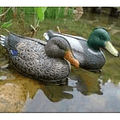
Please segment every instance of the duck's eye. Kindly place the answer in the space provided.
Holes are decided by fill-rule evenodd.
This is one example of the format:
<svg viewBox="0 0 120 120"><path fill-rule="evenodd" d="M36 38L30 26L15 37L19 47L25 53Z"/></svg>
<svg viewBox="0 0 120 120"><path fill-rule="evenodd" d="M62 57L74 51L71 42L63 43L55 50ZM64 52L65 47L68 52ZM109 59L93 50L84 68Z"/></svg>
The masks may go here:
<svg viewBox="0 0 120 120"><path fill-rule="evenodd" d="M102 36L98 37L103 40L103 37Z"/></svg>

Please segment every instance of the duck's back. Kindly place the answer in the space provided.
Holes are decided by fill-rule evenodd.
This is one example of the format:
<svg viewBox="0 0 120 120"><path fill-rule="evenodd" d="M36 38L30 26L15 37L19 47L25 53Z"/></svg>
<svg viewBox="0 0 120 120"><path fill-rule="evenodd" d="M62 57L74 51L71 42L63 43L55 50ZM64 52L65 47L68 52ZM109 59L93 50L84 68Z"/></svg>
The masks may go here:
<svg viewBox="0 0 120 120"><path fill-rule="evenodd" d="M14 34L10 34L6 39L6 46L9 53L10 58L13 63L13 64L17 70L25 75L41 80L51 80L58 81L62 79L67 77L69 75L70 69L68 62L63 59L55 58L51 58L46 55L44 47L45 47L46 43L46 42L36 39L25 37L19 36Z"/></svg>

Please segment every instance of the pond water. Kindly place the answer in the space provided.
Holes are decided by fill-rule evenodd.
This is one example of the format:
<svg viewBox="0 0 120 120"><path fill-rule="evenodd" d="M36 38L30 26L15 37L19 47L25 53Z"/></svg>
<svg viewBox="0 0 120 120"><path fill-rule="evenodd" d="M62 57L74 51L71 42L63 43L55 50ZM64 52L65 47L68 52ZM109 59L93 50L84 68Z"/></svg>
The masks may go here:
<svg viewBox="0 0 120 120"><path fill-rule="evenodd" d="M106 58L106 63L102 70L104 70L100 73L95 73L91 72L81 69L77 69L73 67L71 69L71 74L70 74L68 79L68 83L64 85L46 84L40 82L33 79L31 79L20 74L11 67L13 66L8 66L8 62L6 59L7 56L3 54L5 53L4 49L1 49L0 58L0 112L120 112L120 82L119 84L120 78L120 58L116 58L109 54L108 52L104 51ZM94 15L90 14L86 14L82 16L82 17L78 22L77 20L78 24L80 21L80 24L85 23L86 26L89 25L92 27L100 26L104 26L108 28L110 33L115 40L111 40L116 48L120 53L120 38L119 34L120 32L119 23L119 19L111 18L104 15L105 16ZM84 38L84 33L83 36Z"/></svg>

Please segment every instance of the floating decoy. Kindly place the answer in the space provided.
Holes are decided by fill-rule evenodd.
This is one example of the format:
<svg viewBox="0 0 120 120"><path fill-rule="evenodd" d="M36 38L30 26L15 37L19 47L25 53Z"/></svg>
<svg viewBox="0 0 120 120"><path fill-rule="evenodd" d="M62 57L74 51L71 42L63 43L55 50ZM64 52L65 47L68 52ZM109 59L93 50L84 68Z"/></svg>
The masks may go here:
<svg viewBox="0 0 120 120"><path fill-rule="evenodd" d="M48 32L44 33L44 37L46 38L46 41L48 41L47 45L49 48L48 50L49 54L54 54L54 52L52 52L54 47L50 47L52 43L52 46L54 42L55 40L57 45L57 40L59 43L60 39L63 39L63 43L65 41L67 41L70 47L67 51L71 51L71 52L73 56L78 62L75 63L75 66L81 66L79 67L90 71L99 70L104 66L105 62L105 57L102 51L101 52L101 48L105 49L111 53L113 55L117 57L119 56L119 52L114 48L110 41L110 36L106 29L104 28L95 28L87 41L84 37L75 36L66 34L63 34L49 30Z"/></svg>

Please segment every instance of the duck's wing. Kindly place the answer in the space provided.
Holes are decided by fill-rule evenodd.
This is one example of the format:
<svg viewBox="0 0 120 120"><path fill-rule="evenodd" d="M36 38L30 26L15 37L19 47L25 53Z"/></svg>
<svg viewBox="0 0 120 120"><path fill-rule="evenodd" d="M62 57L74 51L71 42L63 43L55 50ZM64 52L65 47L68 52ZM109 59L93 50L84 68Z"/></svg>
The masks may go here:
<svg viewBox="0 0 120 120"><path fill-rule="evenodd" d="M18 45L22 44L21 46L23 47L23 43L26 41L27 43L34 42L44 46L46 45L46 42L38 39L34 38L25 37L11 33L6 37L2 35L1 36L0 40L2 41L0 41L2 46L3 46L7 49L9 53L11 52L10 56L11 55L13 55L13 56L17 54L18 51L17 48Z"/></svg>
<svg viewBox="0 0 120 120"><path fill-rule="evenodd" d="M45 32L43 36L44 36L47 41L51 39L53 37L64 37L67 38L65 37L73 38L79 40L86 40L86 39L80 36L74 36L72 35L59 33L52 30L47 31L46 34Z"/></svg>
<svg viewBox="0 0 120 120"><path fill-rule="evenodd" d="M33 38L25 37L19 35L13 34L10 33L10 34L6 37L2 35L1 36L0 40L1 40L0 42L2 46L3 46L7 49L9 56L13 62L14 64L18 60L22 59L24 61L28 61L34 59L39 59L39 58L42 53L40 49L42 49L46 44L46 42L44 41L42 41L38 39Z"/></svg>
<svg viewBox="0 0 120 120"><path fill-rule="evenodd" d="M25 37L11 33L6 37L2 35L0 37L0 44L8 50L11 49L17 49L15 47L18 43L24 39L25 40L35 41L36 42L42 45L46 45L47 43L46 42L35 38Z"/></svg>
<svg viewBox="0 0 120 120"><path fill-rule="evenodd" d="M31 54L33 55L33 51L35 55L36 54L38 54L34 51L40 51L38 50L39 46L41 49L41 46L45 46L46 44L46 42L38 39L33 38L25 37L19 35L13 34L9 34L8 37L5 38L4 45L7 50L8 50L10 57L16 56L22 58L23 60ZM28 54L26 53L29 52Z"/></svg>
<svg viewBox="0 0 120 120"><path fill-rule="evenodd" d="M40 64L41 66L44 62L43 60L42 62L42 58L45 57L44 52L44 48L45 42L43 42L39 40L26 37L24 37L17 35L13 34L9 34L9 35L6 39L6 43L8 43L4 46L8 48L7 49L9 54L10 59L12 62L12 63L17 70L18 71L23 74L26 75L30 76L35 75L33 76L38 76L39 66L41 69ZM41 58L41 61L40 59Z"/></svg>

